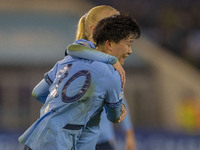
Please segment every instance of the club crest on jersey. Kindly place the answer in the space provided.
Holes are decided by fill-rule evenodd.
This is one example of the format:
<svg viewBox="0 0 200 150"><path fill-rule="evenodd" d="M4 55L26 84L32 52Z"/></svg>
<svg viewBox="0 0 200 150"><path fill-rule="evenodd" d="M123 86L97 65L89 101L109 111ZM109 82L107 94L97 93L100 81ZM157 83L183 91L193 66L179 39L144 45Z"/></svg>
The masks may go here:
<svg viewBox="0 0 200 150"><path fill-rule="evenodd" d="M124 97L123 90L119 95L119 99L122 99Z"/></svg>

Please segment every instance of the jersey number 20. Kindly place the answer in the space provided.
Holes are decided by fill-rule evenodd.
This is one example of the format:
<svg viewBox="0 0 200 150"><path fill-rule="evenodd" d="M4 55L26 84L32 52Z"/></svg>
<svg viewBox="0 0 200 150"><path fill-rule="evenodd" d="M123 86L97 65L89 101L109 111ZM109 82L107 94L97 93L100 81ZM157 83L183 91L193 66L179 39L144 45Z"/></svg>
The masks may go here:
<svg viewBox="0 0 200 150"><path fill-rule="evenodd" d="M62 101L66 103L70 103L76 101L82 97L85 93L90 85L91 81L91 76L89 71L85 70L81 70L79 71L72 76L64 85L62 91ZM85 81L82 87L74 96L70 97L66 95L66 92L68 87L73 81L79 77L81 76L86 76ZM72 66L72 64L67 64L61 71L60 74L59 72L60 77L64 70L65 72L64 78L63 76L60 80L59 79L57 86L56 84L56 89L59 86L63 79L67 77L68 75L68 73ZM58 92L56 95L57 98L58 94Z"/></svg>

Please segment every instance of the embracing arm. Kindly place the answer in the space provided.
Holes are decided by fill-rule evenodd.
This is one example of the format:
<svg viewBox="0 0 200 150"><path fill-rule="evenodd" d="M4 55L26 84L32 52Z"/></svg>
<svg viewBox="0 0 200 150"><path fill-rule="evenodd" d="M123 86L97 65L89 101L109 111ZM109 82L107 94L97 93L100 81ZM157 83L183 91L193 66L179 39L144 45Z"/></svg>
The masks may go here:
<svg viewBox="0 0 200 150"><path fill-rule="evenodd" d="M32 92L32 96L42 103L45 103L47 97L49 93L49 84L47 84L47 83L44 79L40 81L34 88Z"/></svg>
<svg viewBox="0 0 200 150"><path fill-rule="evenodd" d="M114 65L118 60L116 57L102 52L95 49L95 46L94 48L88 47L84 45L77 44L73 44L69 46L68 46L67 50L67 54L69 54L69 55L81 58L93 60L102 62L112 64L110 65Z"/></svg>
<svg viewBox="0 0 200 150"><path fill-rule="evenodd" d="M49 88L50 86L53 82L55 78L57 70L58 64L59 63L56 63L51 70L50 70L46 73L44 75L44 79L39 82L34 88L32 92L32 96L42 103L45 103L47 97L49 93Z"/></svg>
<svg viewBox="0 0 200 150"><path fill-rule="evenodd" d="M126 114L126 108L122 102L123 96L123 91L121 85L119 73L118 75L117 72L113 72L108 70L107 74L104 76L106 76L104 81L106 82L106 87L105 87L107 91L105 101L105 107L107 115L108 120L109 120L114 123L118 123L122 121L125 118Z"/></svg>
<svg viewBox="0 0 200 150"><path fill-rule="evenodd" d="M123 89L126 81L125 72L123 68L116 57L102 52L95 49L95 47L93 43L89 41L81 39L80 39L76 41L75 40L74 44L69 45L67 49L67 54L77 57L87 59L98 61L111 64L119 73L121 77L122 87Z"/></svg>

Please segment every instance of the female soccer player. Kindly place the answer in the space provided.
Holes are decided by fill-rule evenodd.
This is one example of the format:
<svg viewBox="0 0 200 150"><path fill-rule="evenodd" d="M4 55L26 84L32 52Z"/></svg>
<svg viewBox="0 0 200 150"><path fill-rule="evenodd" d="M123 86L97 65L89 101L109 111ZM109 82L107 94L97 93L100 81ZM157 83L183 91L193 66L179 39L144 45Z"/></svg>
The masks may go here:
<svg viewBox="0 0 200 150"><path fill-rule="evenodd" d="M91 54L85 56L89 57L87 56L91 57L92 55L94 59L95 57L93 56L97 56L96 59L101 59L99 58L103 59L101 58L108 60L109 63L110 61L112 65L113 63L113 62L117 61L115 59L117 58L112 58L112 56L105 55L104 53L102 54L98 54L98 57L96 53L99 53L97 52L93 52L96 50L92 51L92 53L89 52L90 50L88 52ZM42 102L43 102L47 99L45 97L48 92L46 93L40 93L36 90L32 93L36 92L34 93L37 93L37 98ZM95 26L95 25L89 29L91 29L91 32ZM84 17L88 17L86 16L89 15L89 12L88 14L84 16ZM87 50L87 49L83 52L86 53L87 53ZM121 58L122 62L123 60L123 58ZM45 81L50 81L48 79ZM79 54L81 54L80 51ZM48 107L45 108L48 109ZM73 49L72 52L73 54ZM120 60L120 58L118 59ZM55 94L54 96L56 96Z"/></svg>
<svg viewBox="0 0 200 150"><path fill-rule="evenodd" d="M79 21L77 30L76 39L76 40L81 39L85 39L93 42L94 44L93 36L92 38L93 31L96 25L101 19L114 15L119 14L117 10L112 7L105 5L100 5L102 6L97 6L93 8L84 15L83 15ZM124 71L119 62L116 58L116 57L106 54L96 50L90 51L91 50L86 50L83 52L78 51L74 51L69 49L67 54L74 56L87 59L95 60L103 62L112 64L115 69L118 70L121 76L123 84L125 84L125 76ZM100 128L100 135L98 140L97 149L100 150L107 150L105 149L113 150L114 148L114 128L112 123L108 121L106 117L105 112L103 112L101 117ZM126 138L125 142L126 144L126 150L135 150L136 146L133 128L132 125L130 118L129 111L127 111L127 115L125 119L120 124L121 129L125 132ZM128 107L126 104L126 108L129 108ZM128 104L125 101L124 103Z"/></svg>

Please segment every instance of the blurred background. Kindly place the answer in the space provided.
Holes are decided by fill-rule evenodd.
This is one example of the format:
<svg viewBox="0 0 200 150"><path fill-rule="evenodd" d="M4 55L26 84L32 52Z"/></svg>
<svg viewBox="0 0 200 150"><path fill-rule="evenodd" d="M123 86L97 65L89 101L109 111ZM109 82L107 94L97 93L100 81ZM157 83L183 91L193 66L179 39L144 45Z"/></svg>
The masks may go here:
<svg viewBox="0 0 200 150"><path fill-rule="evenodd" d="M51 69L56 62L64 57L64 52L68 44L74 41L76 29L79 18L94 6L106 4L112 6L118 10L127 12L133 15L141 26L142 33L142 37L134 42L134 50L133 55L129 57L125 63L125 67L127 79L125 91L125 98L127 99L135 132L138 150L200 150L200 11L200 0L184 0L180 1L170 0L122 0L76 0L72 1L68 0L8 0L1 0L0 3L0 150L17 150L23 148L17 141L18 136L22 133L38 118L41 104L31 97L31 92L34 87L43 77L44 73ZM117 140L123 145L123 135L116 128Z"/></svg>

